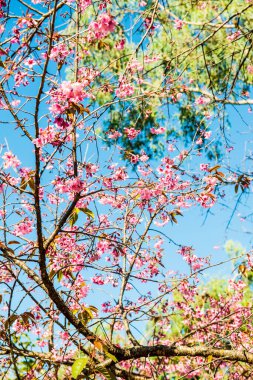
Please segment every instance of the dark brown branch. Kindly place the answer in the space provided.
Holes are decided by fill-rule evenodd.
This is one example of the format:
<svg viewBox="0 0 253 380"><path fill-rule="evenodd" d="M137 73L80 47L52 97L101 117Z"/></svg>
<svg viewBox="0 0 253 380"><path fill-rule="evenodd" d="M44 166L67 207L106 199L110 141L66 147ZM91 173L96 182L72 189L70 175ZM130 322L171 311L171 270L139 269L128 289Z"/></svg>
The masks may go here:
<svg viewBox="0 0 253 380"><path fill-rule="evenodd" d="M161 356L166 357L178 357L182 356L193 357L207 357L211 355L214 358L218 358L224 361L238 361L250 364L253 364L253 354L248 351L244 350L231 350L215 348L210 347L202 346L201 345L192 347L184 346L173 347L173 346L158 345L150 347L150 346L133 347L124 350L124 354L121 360L124 360L153 357L157 357Z"/></svg>

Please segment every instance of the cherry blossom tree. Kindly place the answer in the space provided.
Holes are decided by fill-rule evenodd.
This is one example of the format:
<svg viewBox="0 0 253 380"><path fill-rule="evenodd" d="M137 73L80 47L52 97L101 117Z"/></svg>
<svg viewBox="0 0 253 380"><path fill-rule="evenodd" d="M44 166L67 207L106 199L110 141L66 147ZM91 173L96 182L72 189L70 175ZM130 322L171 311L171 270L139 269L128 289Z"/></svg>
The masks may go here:
<svg viewBox="0 0 253 380"><path fill-rule="evenodd" d="M250 188L251 176L244 172L239 175L230 168L209 162L200 154L214 145L210 124L199 122L186 150L180 140L164 141L166 150L160 159L154 159L148 143L144 144L147 128L158 145L160 135L166 134L167 127L157 116L169 100L179 104L183 95L194 104L193 111L209 118L208 104L233 103L251 104L246 94L234 98L245 69L252 76L251 64L247 62L251 49L247 22L252 1L239 2L237 11L232 7L230 17L227 13L231 2L226 5L223 16L217 7L206 10L218 13L216 18L207 23L189 21L183 8L177 17L163 1L120 2L82 0L76 1L42 0L6 2L1 0L1 72L0 95L2 141L1 149L0 184L1 207L0 276L1 281L0 354L2 379L135 379L250 379L252 375L252 253L231 243L227 248L236 273L229 281L201 283L201 274L214 266L209 257L197 257L193 247L172 241L168 235L168 226L178 223L188 208L212 209L223 195L223 188L228 187L243 194ZM229 43L246 44L239 66L224 99L219 96L218 80L208 89L187 87L181 74L174 69L178 57L163 58L160 54L166 48L164 32L167 20L178 33L185 25L203 27L205 32L212 30L208 41L221 31ZM169 249L182 264L182 268L172 269L167 265ZM132 41L127 34L129 14L133 17L136 34ZM198 53L199 42L186 49L184 54ZM112 120L109 129L102 129L107 120ZM198 6L200 13L205 7L202 1ZM251 76L245 79L245 85L250 85ZM208 63L204 62L208 74Z"/></svg>

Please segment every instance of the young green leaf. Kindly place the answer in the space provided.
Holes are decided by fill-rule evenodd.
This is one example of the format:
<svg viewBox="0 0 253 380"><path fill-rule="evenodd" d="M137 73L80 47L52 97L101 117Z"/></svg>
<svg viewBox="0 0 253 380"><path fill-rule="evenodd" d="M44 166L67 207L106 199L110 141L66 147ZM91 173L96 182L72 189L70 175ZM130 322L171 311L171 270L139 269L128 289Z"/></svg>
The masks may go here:
<svg viewBox="0 0 253 380"><path fill-rule="evenodd" d="M71 227L74 225L78 218L78 215L80 210L78 208L74 208L74 209L71 214L69 218L69 223Z"/></svg>
<svg viewBox="0 0 253 380"><path fill-rule="evenodd" d="M77 378L81 373L86 366L88 362L88 357L83 357L75 360L72 366L72 376L74 379L78 379Z"/></svg>
<svg viewBox="0 0 253 380"><path fill-rule="evenodd" d="M83 212L89 217L94 219L95 217L94 212L87 208L81 208L79 209Z"/></svg>
<svg viewBox="0 0 253 380"><path fill-rule="evenodd" d="M102 366L98 366L97 365L96 370L100 373L108 380L117 380L115 375L108 369Z"/></svg>
<svg viewBox="0 0 253 380"><path fill-rule="evenodd" d="M105 355L116 363L118 362L118 360L114 355L110 353L105 349L104 348Z"/></svg>

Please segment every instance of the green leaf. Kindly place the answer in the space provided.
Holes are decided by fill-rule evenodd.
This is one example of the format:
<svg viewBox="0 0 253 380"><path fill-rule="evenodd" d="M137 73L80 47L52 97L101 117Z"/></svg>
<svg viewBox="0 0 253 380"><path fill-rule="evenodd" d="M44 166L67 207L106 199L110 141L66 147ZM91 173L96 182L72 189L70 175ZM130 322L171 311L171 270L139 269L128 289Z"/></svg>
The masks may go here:
<svg viewBox="0 0 253 380"><path fill-rule="evenodd" d="M88 362L89 358L87 357L83 357L75 360L72 366L72 376L74 379L78 379L77 378L81 373L86 366Z"/></svg>
<svg viewBox="0 0 253 380"><path fill-rule="evenodd" d="M58 271L57 274L57 278L60 283L61 279L62 281L63 275L62 271Z"/></svg>
<svg viewBox="0 0 253 380"><path fill-rule="evenodd" d="M93 319L92 318L94 317L92 311L89 307L85 307L83 308L84 312L84 313L88 314L89 318Z"/></svg>
<svg viewBox="0 0 253 380"><path fill-rule="evenodd" d="M81 208L79 209L83 212L89 217L94 219L95 217L94 213L89 209L87 208Z"/></svg>
<svg viewBox="0 0 253 380"><path fill-rule="evenodd" d="M105 354L108 358L112 359L116 364L118 361L118 360L114 355L110 353L106 350L104 349Z"/></svg>
<svg viewBox="0 0 253 380"><path fill-rule="evenodd" d="M78 315L78 317L85 326L90 320L94 318L93 311L94 311L94 307L88 308L90 307L84 307L82 313L81 311Z"/></svg>
<svg viewBox="0 0 253 380"><path fill-rule="evenodd" d="M96 370L100 373L108 380L117 380L115 375L108 369L104 367L100 366L98 366L97 365Z"/></svg>
<svg viewBox="0 0 253 380"><path fill-rule="evenodd" d="M74 209L71 214L69 219L69 223L71 227L74 225L78 218L79 210L78 208L74 208Z"/></svg>

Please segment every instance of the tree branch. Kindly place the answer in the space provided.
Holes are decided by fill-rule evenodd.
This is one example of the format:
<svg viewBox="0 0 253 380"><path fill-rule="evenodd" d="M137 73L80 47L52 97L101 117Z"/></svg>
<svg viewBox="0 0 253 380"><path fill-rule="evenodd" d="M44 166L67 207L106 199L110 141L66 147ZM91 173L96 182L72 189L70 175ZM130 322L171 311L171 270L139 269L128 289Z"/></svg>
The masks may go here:
<svg viewBox="0 0 253 380"><path fill-rule="evenodd" d="M161 356L168 357L177 357L181 356L196 357L198 356L203 357L213 356L214 358L218 358L224 361L239 361L250 364L253 364L253 354L246 350L241 351L239 350L228 350L219 348L215 348L203 346L192 346L194 347L182 346L174 347L172 346L158 345L150 347L150 346L133 347L124 350L123 358L122 356L121 360L137 359L144 357L146 358L151 357L157 357Z"/></svg>

